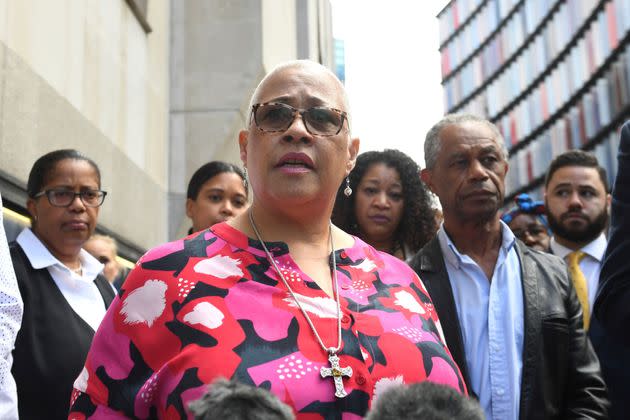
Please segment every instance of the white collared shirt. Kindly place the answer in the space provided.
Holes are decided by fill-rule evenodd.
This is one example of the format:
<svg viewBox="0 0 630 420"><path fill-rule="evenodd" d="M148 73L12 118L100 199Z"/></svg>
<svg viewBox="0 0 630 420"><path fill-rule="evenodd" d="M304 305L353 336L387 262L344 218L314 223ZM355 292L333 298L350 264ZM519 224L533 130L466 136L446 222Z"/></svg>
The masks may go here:
<svg viewBox="0 0 630 420"><path fill-rule="evenodd" d="M11 373L12 361L12 352L18 332L21 326L23 311L23 304L14 272L2 219L2 200L0 195L0 320L0 418L9 420L18 419L18 410L16 385Z"/></svg>
<svg viewBox="0 0 630 420"><path fill-rule="evenodd" d="M94 281L97 276L105 266L83 249L80 250L79 258L82 266L81 276L70 269L53 256L43 243L37 238L29 228L25 228L19 235L16 240L23 249L33 268L38 269L47 268L54 281L66 300L74 311L90 326L96 331L106 311L104 301Z"/></svg>
<svg viewBox="0 0 630 420"><path fill-rule="evenodd" d="M597 238L581 249L586 255L581 261L579 266L587 281L589 308L592 310L598 287L602 261L607 247L607 240L603 232ZM566 260L567 255L573 251L557 242L554 235L551 240L551 249L554 254Z"/></svg>

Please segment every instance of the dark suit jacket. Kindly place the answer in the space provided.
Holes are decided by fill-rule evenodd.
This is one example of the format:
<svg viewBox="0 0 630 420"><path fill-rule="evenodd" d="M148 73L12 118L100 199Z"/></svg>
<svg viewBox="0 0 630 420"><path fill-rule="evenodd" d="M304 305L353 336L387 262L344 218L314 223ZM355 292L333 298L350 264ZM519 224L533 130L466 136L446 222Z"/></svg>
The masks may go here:
<svg viewBox="0 0 630 420"><path fill-rule="evenodd" d="M532 250L517 240L516 250L521 266L525 318L522 378L520 404L520 419L556 419L579 418L606 419L608 405L605 386L601 376L599 363L590 343L583 330L581 308L574 289L569 279L565 264L557 257ZM428 290L439 316L444 332L447 345L461 370L469 390L475 392L471 387L461 329L451 286L438 239L434 239L415 255L410 264L418 274Z"/></svg>
<svg viewBox="0 0 630 420"><path fill-rule="evenodd" d="M594 305L594 311L603 328L618 341L630 347L630 282L630 122L626 122L621 131L621 138L618 156L618 171L612 193L611 223L608 244L600 276L599 292Z"/></svg>
<svg viewBox="0 0 630 420"><path fill-rule="evenodd" d="M599 289L594 308L593 324L589 331L591 339L601 361L603 374L609 389L611 404L610 419L627 419L630 415L630 211L630 121L622 127L618 161L618 171L613 190L610 233L600 276Z"/></svg>

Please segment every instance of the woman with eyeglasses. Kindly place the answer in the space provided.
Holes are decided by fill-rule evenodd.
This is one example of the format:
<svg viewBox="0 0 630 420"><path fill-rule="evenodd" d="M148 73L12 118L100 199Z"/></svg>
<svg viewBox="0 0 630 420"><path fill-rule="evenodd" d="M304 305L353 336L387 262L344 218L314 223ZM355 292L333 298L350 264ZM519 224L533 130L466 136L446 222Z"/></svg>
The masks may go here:
<svg viewBox="0 0 630 420"><path fill-rule="evenodd" d="M523 193L515 197L516 206L508 210L501 216L501 220L508 225L516 237L522 241L528 246L539 251L545 252L549 252L550 248L551 233L546 218L546 210L543 201L535 201L527 194Z"/></svg>
<svg viewBox="0 0 630 420"><path fill-rule="evenodd" d="M349 176L349 186L355 193L346 197L344 191L347 186L343 183L338 191L333 212L333 222L342 229L349 233L357 236L377 249L389 253L404 261L409 259L436 234L437 229L434 211L431 206L431 198L419 176L419 166L413 159L401 151L393 149L387 149L383 151L369 151L358 155L355 167Z"/></svg>
<svg viewBox="0 0 630 420"><path fill-rule="evenodd" d="M24 306L24 315L13 353L13 374L17 384L19 414L21 419L59 419L67 417L73 382L80 373L94 334L115 294L113 288L100 273L104 266L81 247L95 230L99 209L107 193L101 190L100 170L93 161L74 150L56 150L41 157L32 165L27 184L27 208L31 221L31 228L25 228L11 245L11 256Z"/></svg>
<svg viewBox="0 0 630 420"><path fill-rule="evenodd" d="M376 249L336 227L330 220L337 189L353 168L360 140L351 136L347 97L342 84L330 70L312 61L301 60L280 65L261 80L251 100L246 127L239 134L240 156L248 172L253 199L248 211L199 233L152 249L141 258L124 283L123 291L109 309L91 348L82 376L75 382L76 397L70 418L193 418L189 403L202 397L217 378L222 377L268 390L291 407L298 419L362 419L379 392L395 383L435 381L467 393L462 377L444 343L436 311L419 277L402 261Z"/></svg>

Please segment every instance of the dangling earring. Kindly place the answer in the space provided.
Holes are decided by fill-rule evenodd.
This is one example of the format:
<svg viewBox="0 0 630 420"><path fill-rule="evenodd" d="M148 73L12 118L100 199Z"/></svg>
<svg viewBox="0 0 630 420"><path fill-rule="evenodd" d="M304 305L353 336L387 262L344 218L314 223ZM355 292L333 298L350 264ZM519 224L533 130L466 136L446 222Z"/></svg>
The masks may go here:
<svg viewBox="0 0 630 420"><path fill-rule="evenodd" d="M248 177L247 168L245 167L243 167L243 173L244 177L243 180L243 184L246 191L248 188Z"/></svg>
<svg viewBox="0 0 630 420"><path fill-rule="evenodd" d="M350 186L350 182L349 177L346 177L346 186L344 190L344 194L346 197L350 197L351 196L353 191Z"/></svg>

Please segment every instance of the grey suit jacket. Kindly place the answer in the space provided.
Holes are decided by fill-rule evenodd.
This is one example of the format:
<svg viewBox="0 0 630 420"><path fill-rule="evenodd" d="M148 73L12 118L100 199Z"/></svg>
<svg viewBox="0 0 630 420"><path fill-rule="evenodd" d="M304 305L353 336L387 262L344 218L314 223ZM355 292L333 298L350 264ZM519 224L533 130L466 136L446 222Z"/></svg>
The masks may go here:
<svg viewBox="0 0 630 420"><path fill-rule="evenodd" d="M520 419L553 419L580 418L603 419L607 417L608 404L605 384L602 379L598 360L583 329L581 308L564 262L559 257L532 250L517 240L516 251L520 262L524 304L524 333L523 362L520 405ZM469 392L473 393L465 356L465 348L452 289L437 236L413 257L410 263L425 285L437 310L449 350L461 370Z"/></svg>

